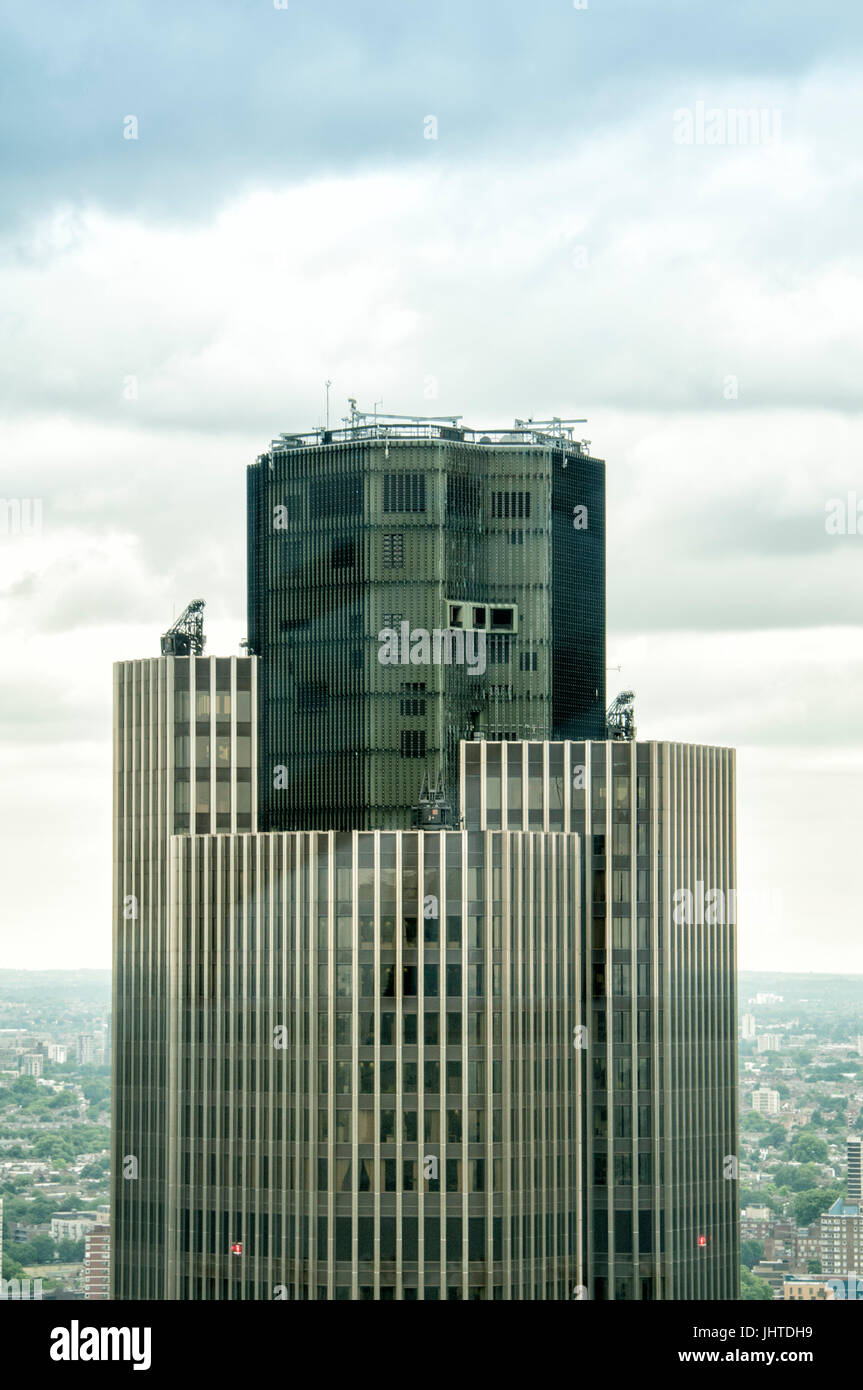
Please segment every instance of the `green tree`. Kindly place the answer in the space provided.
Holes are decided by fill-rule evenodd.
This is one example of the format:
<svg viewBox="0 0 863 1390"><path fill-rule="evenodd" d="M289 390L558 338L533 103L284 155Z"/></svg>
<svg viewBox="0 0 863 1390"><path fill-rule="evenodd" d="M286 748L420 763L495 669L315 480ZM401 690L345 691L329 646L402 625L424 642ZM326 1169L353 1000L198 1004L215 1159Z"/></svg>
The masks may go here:
<svg viewBox="0 0 863 1390"><path fill-rule="evenodd" d="M751 1239L741 1242L741 1263L750 1269L763 1258L764 1248L763 1243L754 1239Z"/></svg>
<svg viewBox="0 0 863 1390"><path fill-rule="evenodd" d="M808 1226L824 1213L835 1200L835 1190L831 1188L814 1188L797 1192L792 1201L792 1210L798 1226Z"/></svg>
<svg viewBox="0 0 863 1390"><path fill-rule="evenodd" d="M54 1241L49 1234L38 1234L33 1236L29 1243L30 1258L26 1263L35 1264L51 1263L56 1257L56 1250Z"/></svg>
<svg viewBox="0 0 863 1390"><path fill-rule="evenodd" d="M19 1076L9 1088L9 1092L18 1104L25 1104L29 1101L37 1098L40 1094L40 1089L35 1079L28 1076Z"/></svg>
<svg viewBox="0 0 863 1390"><path fill-rule="evenodd" d="M810 1129L804 1129L799 1132L792 1142L791 1147L792 1158L801 1163L823 1163L827 1161L829 1151L826 1141Z"/></svg>
<svg viewBox="0 0 863 1390"><path fill-rule="evenodd" d="M85 1252L85 1243L83 1239L76 1241L64 1239L57 1244L57 1258L59 1262L72 1263L83 1261Z"/></svg>
<svg viewBox="0 0 863 1390"><path fill-rule="evenodd" d="M757 1112L753 1111L747 1111L740 1120L740 1128L747 1132L754 1133L759 1133L766 1132L769 1127L768 1122L764 1116Z"/></svg>
<svg viewBox="0 0 863 1390"><path fill-rule="evenodd" d="M773 1291L767 1282L753 1275L746 1265L741 1265L741 1301L769 1301L773 1299Z"/></svg>
<svg viewBox="0 0 863 1390"><path fill-rule="evenodd" d="M791 1168L792 1176L788 1184L794 1192L809 1190L818 1187L820 1174L818 1166L811 1163L806 1163L797 1168Z"/></svg>
<svg viewBox="0 0 863 1390"><path fill-rule="evenodd" d="M2 1263L2 1278L7 1279L21 1279L26 1277L23 1266L8 1252L4 1244Z"/></svg>

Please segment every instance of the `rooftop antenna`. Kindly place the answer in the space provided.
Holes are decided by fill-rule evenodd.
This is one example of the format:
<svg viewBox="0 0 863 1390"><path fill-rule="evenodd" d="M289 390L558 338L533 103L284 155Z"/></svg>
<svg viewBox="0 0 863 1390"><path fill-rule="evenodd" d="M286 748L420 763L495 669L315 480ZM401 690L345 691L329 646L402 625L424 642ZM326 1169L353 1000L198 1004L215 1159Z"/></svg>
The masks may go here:
<svg viewBox="0 0 863 1390"><path fill-rule="evenodd" d="M329 430L330 412L329 395L331 386L333 384L331 380L327 379L325 383L326 393L326 429Z"/></svg>

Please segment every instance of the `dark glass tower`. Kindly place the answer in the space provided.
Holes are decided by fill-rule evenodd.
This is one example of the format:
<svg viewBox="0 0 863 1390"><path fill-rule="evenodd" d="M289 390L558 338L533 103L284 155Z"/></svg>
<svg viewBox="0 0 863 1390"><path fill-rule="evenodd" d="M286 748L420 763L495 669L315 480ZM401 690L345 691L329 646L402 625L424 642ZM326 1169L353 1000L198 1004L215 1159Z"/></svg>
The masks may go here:
<svg viewBox="0 0 863 1390"><path fill-rule="evenodd" d="M268 829L338 829L407 827L426 772L456 797L458 742L479 735L495 739L602 738L605 734L605 573L604 464L557 424L550 432L532 424L488 435L435 423L360 425L303 436L282 436L248 471L249 644L261 659L259 764L262 826Z"/></svg>

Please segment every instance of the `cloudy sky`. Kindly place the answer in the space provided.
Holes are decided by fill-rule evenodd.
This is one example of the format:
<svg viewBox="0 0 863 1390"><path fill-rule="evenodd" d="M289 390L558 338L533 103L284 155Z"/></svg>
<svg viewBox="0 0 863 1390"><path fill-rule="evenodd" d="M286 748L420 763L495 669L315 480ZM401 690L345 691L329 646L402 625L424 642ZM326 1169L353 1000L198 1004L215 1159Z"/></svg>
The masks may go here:
<svg viewBox="0 0 863 1390"><path fill-rule="evenodd" d="M860 894L863 834L863 519L857 535L849 494L862 493L863 11L850 1L560 0L291 0L48 1L6 8L0 23L3 198L0 211L0 426L3 499L42 504L10 510L0 547L3 828L1 966L31 968L110 965L111 662L158 653L158 634L192 596L207 598L208 651L233 654L245 632L244 468L276 433L320 424L327 377L336 416L350 396L395 413L462 414L470 426L508 425L515 416L588 416L584 432L609 471L609 682L636 689L639 736L732 745L738 749L740 958L744 968L863 972Z"/></svg>

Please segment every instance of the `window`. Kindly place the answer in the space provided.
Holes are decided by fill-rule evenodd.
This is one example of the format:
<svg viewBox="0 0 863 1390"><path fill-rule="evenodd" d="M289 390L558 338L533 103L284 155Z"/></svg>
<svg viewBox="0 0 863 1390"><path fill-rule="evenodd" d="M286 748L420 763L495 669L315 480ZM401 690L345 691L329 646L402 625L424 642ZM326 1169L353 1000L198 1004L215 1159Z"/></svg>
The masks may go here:
<svg viewBox="0 0 863 1390"><path fill-rule="evenodd" d="M505 631L514 631L515 627L515 610L511 607L494 607L490 609L490 626L492 630Z"/></svg>
<svg viewBox="0 0 863 1390"><path fill-rule="evenodd" d="M405 698L400 701L400 712L402 716L411 717L426 715L425 683L409 682L404 682L402 688Z"/></svg>
<svg viewBox="0 0 863 1390"><path fill-rule="evenodd" d="M510 662L512 637L505 634L490 634L487 640L487 654L488 664L504 664Z"/></svg>
<svg viewBox="0 0 863 1390"><path fill-rule="evenodd" d="M363 510L364 478L363 472L357 472L318 478L312 482L309 493L310 510L314 517L324 517L361 514Z"/></svg>
<svg viewBox="0 0 863 1390"><path fill-rule="evenodd" d="M414 758L422 758L426 756L426 734L424 730L401 730L401 753L403 757Z"/></svg>
<svg viewBox="0 0 863 1390"><path fill-rule="evenodd" d="M479 479L451 473L447 478L447 511L450 516L471 517L478 517L480 510L480 486Z"/></svg>
<svg viewBox="0 0 863 1390"><path fill-rule="evenodd" d="M521 671L537 671L538 657L537 652L524 652L520 654L519 663L519 667Z"/></svg>
<svg viewBox="0 0 863 1390"><path fill-rule="evenodd" d="M509 540L510 544L523 544L524 540L524 532L522 528L509 530Z"/></svg>
<svg viewBox="0 0 863 1390"><path fill-rule="evenodd" d="M403 568L405 563L404 554L404 535L400 533L384 534L383 539L383 566L387 568Z"/></svg>
<svg viewBox="0 0 863 1390"><path fill-rule="evenodd" d="M493 492L491 496L491 514L493 519L524 518L529 518L531 514L530 507L530 493L525 491L505 492Z"/></svg>
<svg viewBox="0 0 863 1390"><path fill-rule="evenodd" d="M384 474L384 513L420 513L426 511L426 502L425 475L416 473Z"/></svg>
<svg viewBox="0 0 863 1390"><path fill-rule="evenodd" d="M354 570L356 563L356 550L354 541L337 541L333 543L331 554L331 567L333 571Z"/></svg>

